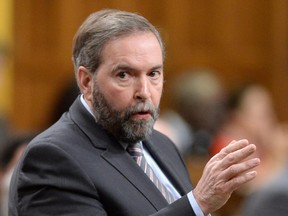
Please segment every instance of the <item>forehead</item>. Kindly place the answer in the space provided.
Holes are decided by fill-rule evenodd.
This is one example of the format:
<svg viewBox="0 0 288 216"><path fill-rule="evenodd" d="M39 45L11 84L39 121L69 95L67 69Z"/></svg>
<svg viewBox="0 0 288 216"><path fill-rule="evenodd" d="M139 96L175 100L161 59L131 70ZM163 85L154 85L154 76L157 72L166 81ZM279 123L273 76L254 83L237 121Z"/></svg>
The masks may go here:
<svg viewBox="0 0 288 216"><path fill-rule="evenodd" d="M156 36L151 32L138 32L122 36L118 38L112 39L105 44L102 51L102 61L108 61L115 58L120 59L120 58L124 59L127 58L131 59L148 60L152 61L153 59L159 63L159 61L163 62L163 55L161 46Z"/></svg>

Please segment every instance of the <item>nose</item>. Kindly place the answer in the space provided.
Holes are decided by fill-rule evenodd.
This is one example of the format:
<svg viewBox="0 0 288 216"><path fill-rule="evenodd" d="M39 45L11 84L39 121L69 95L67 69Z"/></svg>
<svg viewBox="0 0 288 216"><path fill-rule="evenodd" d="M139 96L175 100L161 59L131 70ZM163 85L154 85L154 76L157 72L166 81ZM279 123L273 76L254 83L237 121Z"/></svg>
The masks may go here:
<svg viewBox="0 0 288 216"><path fill-rule="evenodd" d="M151 96L150 85L149 81L147 77L139 77L139 78L135 84L135 98L139 100L146 100L150 98Z"/></svg>

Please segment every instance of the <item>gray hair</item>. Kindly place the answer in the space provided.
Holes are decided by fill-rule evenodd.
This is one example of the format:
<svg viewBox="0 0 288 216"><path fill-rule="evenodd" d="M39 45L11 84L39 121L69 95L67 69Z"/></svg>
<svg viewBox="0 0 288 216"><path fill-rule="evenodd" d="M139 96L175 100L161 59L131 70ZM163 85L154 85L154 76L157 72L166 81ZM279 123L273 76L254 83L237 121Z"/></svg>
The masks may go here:
<svg viewBox="0 0 288 216"><path fill-rule="evenodd" d="M83 66L93 73L97 71L98 68L102 61L101 56L103 48L107 42L111 40L119 37L128 35L133 33L142 32L152 32L156 37L160 45L162 50L163 60L165 56L165 48L159 32L148 20L143 17L139 15L134 13L116 10L107 9L96 12L90 15L79 28L74 38L73 55L72 59L74 65L75 73L77 73L79 66Z"/></svg>

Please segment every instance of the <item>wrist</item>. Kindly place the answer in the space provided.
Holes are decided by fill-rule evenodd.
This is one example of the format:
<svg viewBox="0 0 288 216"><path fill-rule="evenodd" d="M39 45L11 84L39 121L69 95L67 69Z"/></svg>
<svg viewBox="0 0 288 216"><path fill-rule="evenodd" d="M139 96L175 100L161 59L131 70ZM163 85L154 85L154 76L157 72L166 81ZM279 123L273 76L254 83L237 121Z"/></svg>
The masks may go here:
<svg viewBox="0 0 288 216"><path fill-rule="evenodd" d="M203 212L203 215L206 216L210 215L210 212L207 204L206 203L205 198L201 195L202 194L198 192L196 188L195 190L192 191L192 193L194 197L194 198L202 212Z"/></svg>

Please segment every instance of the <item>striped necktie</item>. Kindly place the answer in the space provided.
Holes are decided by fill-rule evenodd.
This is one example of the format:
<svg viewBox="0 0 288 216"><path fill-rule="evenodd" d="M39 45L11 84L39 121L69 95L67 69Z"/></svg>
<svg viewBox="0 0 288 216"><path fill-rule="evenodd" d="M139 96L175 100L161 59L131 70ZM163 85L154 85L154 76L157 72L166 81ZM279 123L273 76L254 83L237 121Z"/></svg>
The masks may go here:
<svg viewBox="0 0 288 216"><path fill-rule="evenodd" d="M175 201L175 197L170 192L162 183L155 174L154 172L147 162L143 154L143 151L141 143L137 143L128 146L127 149L128 152L136 162L141 168L144 172L154 184L162 194L169 204Z"/></svg>

